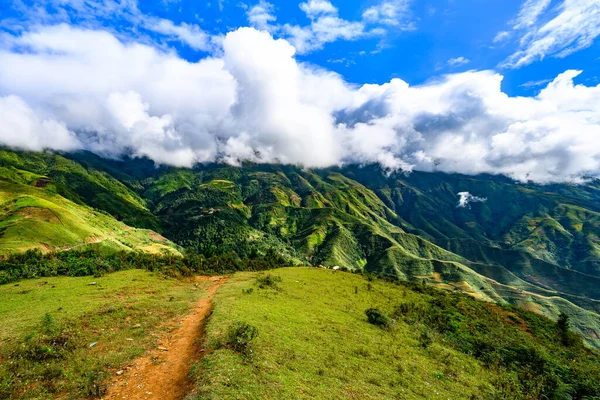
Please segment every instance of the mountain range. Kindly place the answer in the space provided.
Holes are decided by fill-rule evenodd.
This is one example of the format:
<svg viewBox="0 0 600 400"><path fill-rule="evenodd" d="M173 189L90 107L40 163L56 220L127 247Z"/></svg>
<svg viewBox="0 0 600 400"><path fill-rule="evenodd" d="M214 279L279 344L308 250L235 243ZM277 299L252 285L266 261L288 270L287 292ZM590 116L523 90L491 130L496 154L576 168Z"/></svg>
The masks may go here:
<svg viewBox="0 0 600 400"><path fill-rule="evenodd" d="M94 248L106 251L133 251L181 253L188 251L208 256L229 253L241 258L277 253L291 265L337 266L403 280L417 279L440 288L467 293L478 299L508 303L555 318L562 312L570 315L574 330L580 333L589 345L600 349L600 181L543 185L517 182L503 176L487 175L472 176L434 172L387 172L377 165L355 165L317 169L288 165L242 163L239 167L221 164L200 164L191 169L159 166L143 158L106 159L89 152L64 153L46 152L36 153L2 149L0 153L0 255L35 249L46 252Z"/></svg>

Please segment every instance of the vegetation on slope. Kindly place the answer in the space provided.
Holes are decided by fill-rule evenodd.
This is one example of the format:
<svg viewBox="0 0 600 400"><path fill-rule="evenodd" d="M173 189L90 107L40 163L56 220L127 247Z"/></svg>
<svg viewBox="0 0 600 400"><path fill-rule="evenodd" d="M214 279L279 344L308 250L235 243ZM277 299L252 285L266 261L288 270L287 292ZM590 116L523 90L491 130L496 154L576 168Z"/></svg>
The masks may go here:
<svg viewBox="0 0 600 400"><path fill-rule="evenodd" d="M287 165L261 165L245 164L241 167L218 165L199 165L191 169L157 167L145 159L107 160L86 152L72 154L30 153L3 151L0 155L0 179L11 185L12 196L30 195L30 191L56 197L43 199L63 202L69 199L88 210L85 205L101 210L111 223L120 218L132 226L156 228L167 238L190 251L210 257L226 254L241 260L273 256L282 257L288 265L337 265L399 279L426 279L438 285L447 285L480 298L521 305L556 319L562 311L574 313L573 325L592 345L600 346L600 274L598 270L600 263L600 187L596 181L581 185L548 185L518 184L504 177L413 172L386 174L377 166L351 166L318 170L309 170ZM41 246L34 233L38 226L56 228L40 214L36 211L11 211L0 219L0 224L20 224L0 235L0 240L29 230L31 237L25 240L31 247ZM78 225L57 235L56 250L70 248L62 243L75 240L79 244L99 238L77 230ZM458 193L466 191L488 200L458 207ZM111 230L117 238L131 231L121 226ZM27 246L0 246L7 253ZM43 178L48 180L45 188L32 187ZM93 227L109 223L104 220L87 224ZM32 230L27 225L31 219L38 221ZM30 213L27 219L18 213Z"/></svg>
<svg viewBox="0 0 600 400"><path fill-rule="evenodd" d="M132 228L103 213L95 211L86 206L76 204L53 192L47 188L34 187L0 180L0 254L4 254L38 248L46 251L93 247L120 250L138 250L152 252L171 251L177 253L176 246L162 236L145 229Z"/></svg>
<svg viewBox="0 0 600 400"><path fill-rule="evenodd" d="M228 255L213 256L208 258L201 255L189 254L182 256L167 253L159 254L126 251L116 252L101 252L94 250L70 251L55 253L43 253L39 251L29 251L0 258L0 284L10 283L22 279L28 279L42 277L67 276L75 277L80 276L92 276L99 277L112 272L130 269L143 269L154 272L158 272L170 277L188 277L198 274L224 274L239 271L257 271L276 268L282 266L284 259L275 255L268 255L264 257L249 258L244 260Z"/></svg>
<svg viewBox="0 0 600 400"><path fill-rule="evenodd" d="M156 230L159 228L156 219L146 207L146 202L133 191L112 175L94 168L85 162L80 163L53 153L18 152L0 149L0 180L30 186L41 186L46 188L45 192L59 195L79 205L84 205L105 211L115 218L131 226ZM99 157L87 153L87 157L97 162L102 162Z"/></svg>
<svg viewBox="0 0 600 400"><path fill-rule="evenodd" d="M232 398L337 398L468 399L592 399L600 393L600 356L584 347L580 337L570 332L565 319L559 324L533 313L474 300L470 296L450 294L415 283L394 283L368 279L361 275L317 269L289 268L273 271L268 275L252 273L237 273L216 295L214 312L207 329L207 339L212 351L196 366L197 390L189 399ZM235 332L245 325L254 327L258 333L248 344L253 352L238 352L230 343L232 321L243 321L234 324Z"/></svg>
<svg viewBox="0 0 600 400"><path fill-rule="evenodd" d="M99 398L104 394L108 378L116 373L128 361L143 354L146 350L155 346L155 335L164 335L172 326L163 323L174 317L187 313L191 304L203 295L204 283L188 283L145 271L129 270L98 277L59 278L55 277L23 281L16 285L0 285L0 313L3 322L0 327L0 399Z"/></svg>

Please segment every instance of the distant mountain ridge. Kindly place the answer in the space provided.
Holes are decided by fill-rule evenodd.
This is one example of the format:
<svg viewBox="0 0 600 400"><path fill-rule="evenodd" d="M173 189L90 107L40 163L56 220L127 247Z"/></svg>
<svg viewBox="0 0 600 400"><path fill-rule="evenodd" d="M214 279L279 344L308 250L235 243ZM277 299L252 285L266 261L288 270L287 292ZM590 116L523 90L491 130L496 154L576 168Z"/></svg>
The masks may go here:
<svg viewBox="0 0 600 400"><path fill-rule="evenodd" d="M600 346L600 182L592 181L582 185L564 184L542 185L516 183L502 176L469 176L454 174L414 172L407 175L400 172L387 175L376 165L352 166L310 170L288 165L199 165L191 169L158 167L146 159L108 160L86 152L66 154L17 152L6 149L0 152L0 234L0 252L17 251L21 247L7 246L5 238L12 232L23 231L28 219L14 213L9 202L28 196L63 204L101 219L87 224L94 229L111 231L115 239L130 227L155 230L178 245L206 255L233 252L243 258L259 253L277 252L287 258L291 264L338 265L402 279L421 279L450 290L462 290L478 298L509 302L556 318L561 310L571 315L576 328L593 346ZM156 240L160 235L147 233L144 245L172 248L176 245ZM458 206L461 191L485 200ZM75 233L79 241L98 236L87 232ZM32 205L38 214L51 206L39 202ZM46 243L44 247L62 249L65 245ZM129 248L144 247L133 243Z"/></svg>

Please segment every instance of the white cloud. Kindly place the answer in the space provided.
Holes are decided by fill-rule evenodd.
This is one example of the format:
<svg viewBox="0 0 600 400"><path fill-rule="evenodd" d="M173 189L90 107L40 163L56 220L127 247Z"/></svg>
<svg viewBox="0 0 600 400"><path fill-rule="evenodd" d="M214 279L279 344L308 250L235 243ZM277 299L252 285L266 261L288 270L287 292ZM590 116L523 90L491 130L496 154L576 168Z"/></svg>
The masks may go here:
<svg viewBox="0 0 600 400"><path fill-rule="evenodd" d="M30 150L39 151L49 148L60 150L73 150L79 147L80 143L74 134L68 130L64 123L51 118L45 118L35 112L20 98L13 95L0 97L0 138L0 143L8 146Z"/></svg>
<svg viewBox="0 0 600 400"><path fill-rule="evenodd" d="M378 4L370 7L363 12L362 16L364 21L371 23L378 23L388 25L399 26L405 24L405 28L412 29L412 24L406 24L406 18L408 14L410 0L385 0Z"/></svg>
<svg viewBox="0 0 600 400"><path fill-rule="evenodd" d="M269 2L264 0L260 0L260 2L249 9L247 13L248 20L252 26L257 28L257 29L270 31L272 30L271 25L272 22L276 21L276 18L273 13L274 11L274 6Z"/></svg>
<svg viewBox="0 0 600 400"><path fill-rule="evenodd" d="M222 55L204 58L197 62L186 61L173 52L130 41L124 42L108 32L60 25L43 27L11 37L0 46L0 144L36 149L51 148L66 150L81 148L107 155L129 154L148 157L160 163L188 166L196 162L223 161L238 164L240 160L295 163L314 168L351 162L376 162L390 169L506 174L518 180L544 182L581 180L583 176L600 176L600 86L590 87L572 83L580 71L567 71L554 79L534 97L511 97L501 91L502 76L490 71L473 71L444 76L426 85L412 86L398 78L381 85L368 84L358 87L348 84L336 73L298 62L294 57L296 50L287 40L276 40L268 33L245 27L229 33L222 39Z"/></svg>
<svg viewBox="0 0 600 400"><path fill-rule="evenodd" d="M207 51L212 49L211 36L202 30L198 25L182 23L180 25L176 25L171 21L166 19L146 17L141 17L140 19L148 30L167 36L180 41L186 44L193 49Z"/></svg>
<svg viewBox="0 0 600 400"><path fill-rule="evenodd" d="M511 35L511 33L507 31L500 31L502 32L498 32L494 38L493 42L496 43L500 43L505 41L509 39Z"/></svg>
<svg viewBox="0 0 600 400"><path fill-rule="evenodd" d="M75 20L80 27L96 29L106 24L118 37L130 39L133 35L138 41L150 42L169 42L178 41L195 50L206 51L214 50L214 43L215 39L196 24L186 23L175 24L172 20L157 17L142 13L139 9L137 0L37 0L29 4L18 2L13 3L21 15L19 21L2 21L10 30L19 31L41 25L55 25L61 23L71 24ZM150 31L161 36L152 39L147 36Z"/></svg>
<svg viewBox="0 0 600 400"><path fill-rule="evenodd" d="M596 0L564 0L556 9L549 12L550 17L540 23L540 17L550 4L550 0L527 0L523 5L520 13L513 27L518 32L522 33L519 43L519 49L504 61L500 66L511 68L518 68L550 56L561 58L583 49L591 46L600 34L600 2Z"/></svg>
<svg viewBox="0 0 600 400"><path fill-rule="evenodd" d="M365 30L365 25L361 22L351 22L340 18L334 15L323 15L311 21L311 25L304 27L286 24L282 28L283 32L285 33L289 40L299 53L307 53L321 48L327 43L334 42L341 39L346 40L355 40L371 34Z"/></svg>
<svg viewBox="0 0 600 400"><path fill-rule="evenodd" d="M551 0L526 0L523 4L521 8L518 16L515 22L513 27L514 29L525 28L529 27L535 24L542 13L547 9L551 2Z"/></svg>
<svg viewBox="0 0 600 400"><path fill-rule="evenodd" d="M458 57L449 59L447 62L448 65L452 67L455 67L465 65L471 62L470 61L470 60L462 56L460 56Z"/></svg>
<svg viewBox="0 0 600 400"><path fill-rule="evenodd" d="M414 30L414 23L408 20L408 10L409 0L384 0L380 3L371 7L363 13L361 20L352 21L341 18L336 7L329 0L310 0L300 3L299 7L311 22L307 25L291 24L275 24L274 7L265 0L261 0L258 4L250 8L247 13L249 22L253 27L270 32L286 39L295 47L298 53L303 54L322 49L326 44L341 40L351 41L371 37L384 37L388 32L389 25L398 30Z"/></svg>
<svg viewBox="0 0 600 400"><path fill-rule="evenodd" d="M541 80L536 80L528 81L518 86L521 86L519 87L530 88L539 87L547 84L553 80L549 79L543 79Z"/></svg>
<svg viewBox="0 0 600 400"><path fill-rule="evenodd" d="M476 202L483 202L487 201L487 198L479 197L475 196L468 192L460 192L457 194L459 197L459 199L457 207L462 208L470 208L469 203Z"/></svg>
<svg viewBox="0 0 600 400"><path fill-rule="evenodd" d="M157 161L179 165L189 165L195 161L214 158L215 136L235 99L234 79L223 68L223 60L207 58L195 63L189 63L171 52L162 52L146 45L135 43L124 44L108 32L74 29L66 24L39 29L14 38L12 48L0 49L0 93L18 96L40 115L49 116L65 125L77 140L72 142L72 147L81 147L107 155L115 156L130 148L136 155L146 155ZM194 153L194 158L181 159L177 150L191 149L203 149ZM132 113L131 120L124 119L115 103ZM24 47L31 49L26 53L11 50ZM53 139L49 138L43 142L53 148ZM165 159L170 153L173 157Z"/></svg>
<svg viewBox="0 0 600 400"><path fill-rule="evenodd" d="M304 13L311 18L315 17L322 14L337 14L338 11L337 8L332 5L332 3L326 0L309 0L308 2L300 3L299 6Z"/></svg>

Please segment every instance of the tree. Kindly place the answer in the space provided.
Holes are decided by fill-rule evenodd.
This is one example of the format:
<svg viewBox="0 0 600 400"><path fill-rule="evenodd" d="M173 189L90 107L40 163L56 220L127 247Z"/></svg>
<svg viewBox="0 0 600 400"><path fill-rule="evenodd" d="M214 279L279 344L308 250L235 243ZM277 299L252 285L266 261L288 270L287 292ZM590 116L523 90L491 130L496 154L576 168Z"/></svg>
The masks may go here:
<svg viewBox="0 0 600 400"><path fill-rule="evenodd" d="M564 346L570 346L573 342L573 335L570 331L570 325L569 316L565 313L561 312L557 321L558 336L561 342Z"/></svg>

